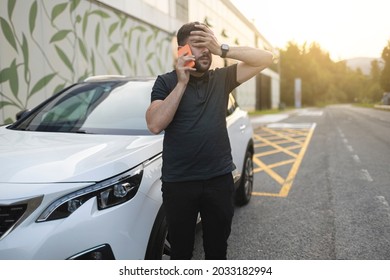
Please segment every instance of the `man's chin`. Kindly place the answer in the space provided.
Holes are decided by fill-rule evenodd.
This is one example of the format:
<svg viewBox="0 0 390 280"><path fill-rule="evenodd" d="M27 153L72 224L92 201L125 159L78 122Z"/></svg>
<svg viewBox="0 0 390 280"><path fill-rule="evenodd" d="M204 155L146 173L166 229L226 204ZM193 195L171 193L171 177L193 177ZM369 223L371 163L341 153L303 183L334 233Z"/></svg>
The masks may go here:
<svg viewBox="0 0 390 280"><path fill-rule="evenodd" d="M197 71L198 72L203 73L209 70L209 69L211 65L211 63L209 62L197 62L195 67Z"/></svg>

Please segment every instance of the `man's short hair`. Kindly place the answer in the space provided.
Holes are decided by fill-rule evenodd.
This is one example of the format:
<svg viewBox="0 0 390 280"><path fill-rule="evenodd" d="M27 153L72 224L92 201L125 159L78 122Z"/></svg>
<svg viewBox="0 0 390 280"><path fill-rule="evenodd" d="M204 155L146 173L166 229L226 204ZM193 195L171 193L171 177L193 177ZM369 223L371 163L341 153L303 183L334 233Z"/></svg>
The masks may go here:
<svg viewBox="0 0 390 280"><path fill-rule="evenodd" d="M196 26L194 25L199 25L201 24L197 21L193 22L192 22L185 24L178 30L177 35L177 42L179 46L183 46L186 44L187 40L190 35L191 31L202 30L202 29L194 27Z"/></svg>

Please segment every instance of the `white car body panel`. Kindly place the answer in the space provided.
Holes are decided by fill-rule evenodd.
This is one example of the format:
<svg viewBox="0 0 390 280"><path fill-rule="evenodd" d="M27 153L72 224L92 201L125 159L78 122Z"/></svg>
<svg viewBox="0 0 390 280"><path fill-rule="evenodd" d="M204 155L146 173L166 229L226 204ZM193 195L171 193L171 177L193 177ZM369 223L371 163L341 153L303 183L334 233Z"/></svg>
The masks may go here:
<svg viewBox="0 0 390 280"><path fill-rule="evenodd" d="M237 108L234 113L227 117L227 125L230 143L232 149L232 153L233 161L236 166L238 172L241 173L244 163L244 156L248 147L248 140L252 138L253 131L247 112Z"/></svg>
<svg viewBox="0 0 390 280"><path fill-rule="evenodd" d="M52 133L14 131L1 127L0 132L0 162L7 163L0 169L0 183L40 183L63 182L96 182L125 171L139 164L145 160L161 152L162 148L162 136L95 135Z"/></svg>
<svg viewBox="0 0 390 280"><path fill-rule="evenodd" d="M117 259L143 259L154 219L162 203L160 182L161 166L162 135L152 136L93 135L71 134L54 133L6 131L3 126L0 130L0 143L14 143L14 145L0 145L0 162L5 163L0 170L0 205L6 205L42 194L44 198L40 206L11 234L0 240L0 259L63 259L79 253L79 248L90 248L108 241L101 228L106 224L116 224L117 228L108 239ZM97 210L96 199L91 199L66 219L57 220L41 223L35 222L39 215L57 198L130 169L143 162L147 164L141 185L137 194L132 200L124 204L101 211ZM157 155L158 159L148 164L148 159Z"/></svg>
<svg viewBox="0 0 390 280"><path fill-rule="evenodd" d="M0 238L0 259L69 259L104 244L109 244L116 259L144 259L152 228L162 204L161 187L162 145L163 135L114 135L71 133L15 130L0 126L0 207L8 207L29 201L29 205L24 215L7 231ZM143 176L137 192L129 201L99 211L97 198L93 196L67 217L54 220L37 222L44 211L54 202L67 195L126 172L139 165L143 165ZM245 153L253 132L246 112L237 108L227 118L227 126L231 143L233 160L240 174L243 168ZM142 88L142 84L125 84L118 89L124 94L135 87L139 92ZM136 100L135 106L146 109L148 102L144 100ZM153 82L149 81L147 90L150 92ZM128 104L122 104L125 109ZM116 123L120 128L122 124ZM126 112L122 109L121 114Z"/></svg>

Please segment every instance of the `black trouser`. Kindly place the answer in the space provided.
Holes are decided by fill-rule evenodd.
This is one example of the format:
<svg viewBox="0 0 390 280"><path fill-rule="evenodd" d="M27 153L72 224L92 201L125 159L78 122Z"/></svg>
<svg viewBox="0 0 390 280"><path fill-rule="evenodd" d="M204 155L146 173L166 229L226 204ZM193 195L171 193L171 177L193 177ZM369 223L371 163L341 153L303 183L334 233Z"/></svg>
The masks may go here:
<svg viewBox="0 0 390 280"><path fill-rule="evenodd" d="M231 231L231 226L234 210L233 200L234 184L231 172L229 174L202 181L176 182L163 182L162 186L163 196L163 203L166 214L168 224L169 238L171 245L171 259L191 259L193 252L196 224L198 213L200 213L202 221L203 239L203 245L205 253L205 259L227 259L227 241Z"/></svg>

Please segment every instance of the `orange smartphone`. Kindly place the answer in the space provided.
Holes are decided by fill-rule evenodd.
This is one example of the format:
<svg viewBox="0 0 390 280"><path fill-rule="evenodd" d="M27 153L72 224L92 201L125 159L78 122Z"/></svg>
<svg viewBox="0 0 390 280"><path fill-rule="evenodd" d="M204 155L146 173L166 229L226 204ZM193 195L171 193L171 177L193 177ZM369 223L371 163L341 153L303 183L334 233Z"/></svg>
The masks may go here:
<svg viewBox="0 0 390 280"><path fill-rule="evenodd" d="M186 56L192 55L191 49L189 45L187 44L183 46L178 49L178 56L183 56L181 55L186 54ZM195 62L193 61L188 61L185 65L185 66L193 68L195 66Z"/></svg>

